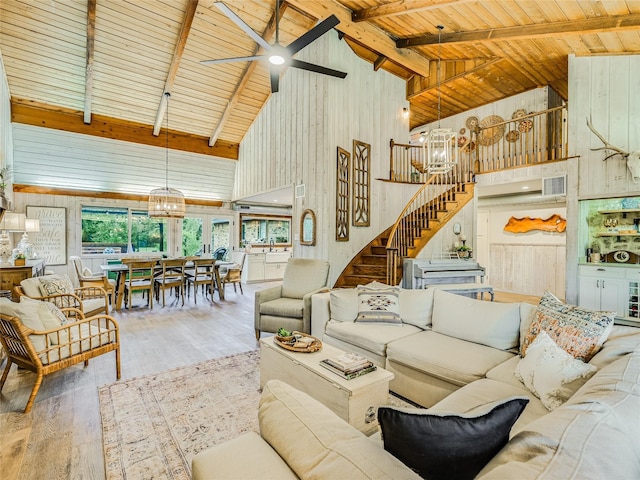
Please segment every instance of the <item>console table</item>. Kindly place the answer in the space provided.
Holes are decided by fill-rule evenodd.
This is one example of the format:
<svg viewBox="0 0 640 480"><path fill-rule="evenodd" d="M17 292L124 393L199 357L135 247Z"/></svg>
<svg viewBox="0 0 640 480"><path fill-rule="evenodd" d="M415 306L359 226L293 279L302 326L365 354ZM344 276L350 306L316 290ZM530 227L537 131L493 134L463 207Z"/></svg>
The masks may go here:
<svg viewBox="0 0 640 480"><path fill-rule="evenodd" d="M27 260L25 266L15 266L12 264L0 264L0 290L6 290L11 291L12 298L14 301L18 301L13 295L13 287L20 285L21 281L32 277L44 275L45 263L45 259L37 259L35 260Z"/></svg>

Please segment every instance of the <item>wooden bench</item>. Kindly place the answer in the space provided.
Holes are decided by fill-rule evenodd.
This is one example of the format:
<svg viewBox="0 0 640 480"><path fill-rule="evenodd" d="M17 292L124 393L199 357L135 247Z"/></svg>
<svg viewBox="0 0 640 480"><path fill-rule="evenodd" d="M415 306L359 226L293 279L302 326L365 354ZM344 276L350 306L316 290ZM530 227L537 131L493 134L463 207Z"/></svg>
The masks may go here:
<svg viewBox="0 0 640 480"><path fill-rule="evenodd" d="M494 298L493 286L483 283L459 283L457 284L431 284L426 286L429 288L435 288L461 295L471 296L472 294L475 299L479 293L480 295L480 299L484 299L484 292L489 293L492 302Z"/></svg>

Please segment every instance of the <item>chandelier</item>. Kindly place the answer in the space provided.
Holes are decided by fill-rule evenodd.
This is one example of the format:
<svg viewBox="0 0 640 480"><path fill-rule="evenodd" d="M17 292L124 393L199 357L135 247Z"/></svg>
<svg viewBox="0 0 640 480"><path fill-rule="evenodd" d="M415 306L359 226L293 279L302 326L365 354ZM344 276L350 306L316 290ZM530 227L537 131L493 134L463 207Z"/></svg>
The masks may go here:
<svg viewBox="0 0 640 480"><path fill-rule="evenodd" d="M440 76L441 68L441 33L444 27L438 24L438 52L437 75L437 82L438 102L437 106L438 118L438 128L430 130L422 143L423 157L423 168L430 174L443 174L452 170L454 166L458 161L457 134L449 128L440 128L441 106L441 80Z"/></svg>
<svg viewBox="0 0 640 480"><path fill-rule="evenodd" d="M166 103L166 152L165 175L165 187L152 190L149 195L148 204L148 217L173 218L183 218L185 215L185 199L183 194L180 190L169 188L168 183L169 157L169 103L170 93L165 91Z"/></svg>

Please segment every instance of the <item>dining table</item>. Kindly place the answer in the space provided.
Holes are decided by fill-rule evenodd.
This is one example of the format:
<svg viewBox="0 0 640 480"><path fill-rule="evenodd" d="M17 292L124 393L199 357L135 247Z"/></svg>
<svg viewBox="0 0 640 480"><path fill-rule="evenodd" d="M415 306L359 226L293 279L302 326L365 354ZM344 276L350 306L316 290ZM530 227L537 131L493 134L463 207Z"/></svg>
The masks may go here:
<svg viewBox="0 0 640 480"><path fill-rule="evenodd" d="M115 300L113 308L116 310L121 310L124 296L125 288L126 275L129 270L129 266L124 263L101 264L100 267L105 274L112 273L116 273L116 291ZM214 290L218 291L219 298L222 302L224 299L224 288L221 282L220 272L219 270L221 266L233 265L233 262L219 260L214 263L214 279L215 283ZM186 268L193 267L194 263L192 261L188 261L185 265ZM160 259L158 259L158 267L160 267ZM214 293L212 292L212 298Z"/></svg>

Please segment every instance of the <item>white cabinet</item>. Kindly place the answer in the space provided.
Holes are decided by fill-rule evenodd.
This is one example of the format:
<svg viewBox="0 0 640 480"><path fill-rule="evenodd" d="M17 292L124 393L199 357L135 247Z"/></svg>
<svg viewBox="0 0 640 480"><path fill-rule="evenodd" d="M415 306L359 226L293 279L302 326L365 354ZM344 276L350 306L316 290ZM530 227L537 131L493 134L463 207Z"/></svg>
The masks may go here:
<svg viewBox="0 0 640 480"><path fill-rule="evenodd" d="M627 305L629 297L629 282L626 277L626 273L625 269L600 265L581 265L579 268L579 305L586 308L597 310L617 311L617 316L623 317L627 316Z"/></svg>
<svg viewBox="0 0 640 480"><path fill-rule="evenodd" d="M243 283L254 283L266 281L280 280L283 279L284 273L287 263L287 261L290 257L290 253L283 253L281 256L279 251L278 253L254 253L248 254L243 273Z"/></svg>
<svg viewBox="0 0 640 480"><path fill-rule="evenodd" d="M252 283L264 281L264 266L265 254L248 254L246 260L244 270L246 270L246 279L243 281L246 283Z"/></svg>
<svg viewBox="0 0 640 480"><path fill-rule="evenodd" d="M284 271L286 267L287 263L265 263L264 268L264 280L275 280L282 279L284 275Z"/></svg>

